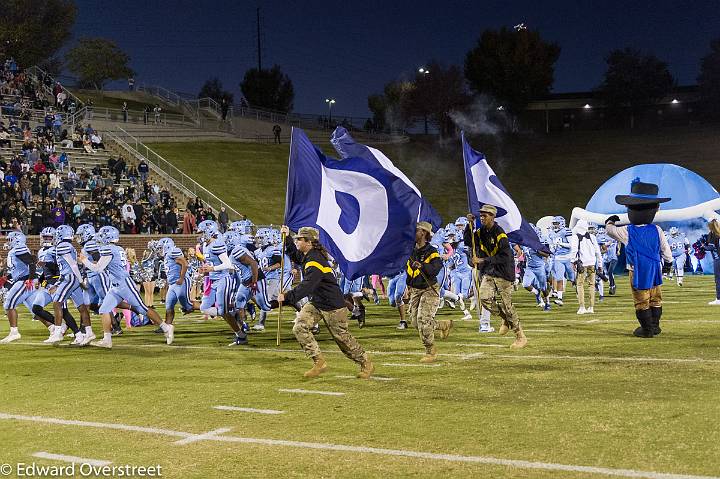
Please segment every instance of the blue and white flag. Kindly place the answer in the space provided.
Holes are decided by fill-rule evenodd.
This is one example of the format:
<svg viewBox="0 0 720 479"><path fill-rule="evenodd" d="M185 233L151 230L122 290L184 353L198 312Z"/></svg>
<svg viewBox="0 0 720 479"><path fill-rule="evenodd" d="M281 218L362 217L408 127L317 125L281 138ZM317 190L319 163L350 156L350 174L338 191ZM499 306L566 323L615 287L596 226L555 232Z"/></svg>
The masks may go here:
<svg viewBox="0 0 720 479"><path fill-rule="evenodd" d="M415 191L418 196L421 197L421 208L418 217L418 221L425 221L431 223L435 232L442 224L442 218L406 175L395 166L390 159L386 157L382 151L376 149L356 142L344 127L338 126L334 131L331 137L331 143L341 158L357 157L374 158L378 161L387 169L400 178Z"/></svg>
<svg viewBox="0 0 720 479"><path fill-rule="evenodd" d="M305 226L318 227L321 242L338 263L342 272L351 280L367 274L392 275L405 268L405 264L413 249L416 227L422 204L422 198L412 184L389 160L376 157L369 148L352 150L351 156L338 160L325 156L307 137L301 129L293 128L292 132L286 201L285 224L296 231Z"/></svg>
<svg viewBox="0 0 720 479"><path fill-rule="evenodd" d="M495 220L503 229L507 235L510 242L531 248L537 251L549 251L547 246L542 244L534 230L522 216L516 205L488 163L484 155L471 147L465 139L464 133L462 133L462 140L465 174L469 211L478 218L480 209L485 203L497 207L497 214Z"/></svg>

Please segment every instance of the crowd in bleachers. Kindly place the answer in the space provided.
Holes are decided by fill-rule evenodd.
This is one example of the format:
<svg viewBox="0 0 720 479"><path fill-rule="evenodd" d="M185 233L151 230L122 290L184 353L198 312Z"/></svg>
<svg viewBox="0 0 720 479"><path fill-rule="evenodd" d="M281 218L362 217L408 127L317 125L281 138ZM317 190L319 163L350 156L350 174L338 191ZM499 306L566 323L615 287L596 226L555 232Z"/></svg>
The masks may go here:
<svg viewBox="0 0 720 479"><path fill-rule="evenodd" d="M124 158L106 153L101 134L90 125L74 127L70 134L63 124L63 114L51 106L41 92L48 89L43 78L36 85L30 77L20 70L11 58L0 63L0 102L2 109L0 116L0 230L20 229L27 234L37 234L45 226L93 224L98 228L107 225L115 226L124 234L147 233L169 234L183 231L183 217L179 216L177 201L167 190L149 179L149 165L143 161L136 165L128 164ZM191 215L204 219L207 215L202 207L192 204ZM33 118L38 118L38 124L32 129Z"/></svg>

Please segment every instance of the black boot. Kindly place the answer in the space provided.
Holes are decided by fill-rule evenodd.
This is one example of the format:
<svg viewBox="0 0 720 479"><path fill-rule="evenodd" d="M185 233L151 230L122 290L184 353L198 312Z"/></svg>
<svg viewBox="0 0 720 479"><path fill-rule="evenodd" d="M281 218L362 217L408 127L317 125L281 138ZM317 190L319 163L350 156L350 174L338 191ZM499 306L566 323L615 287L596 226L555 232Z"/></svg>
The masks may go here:
<svg viewBox="0 0 720 479"><path fill-rule="evenodd" d="M652 316L651 322L653 335L659 335L662 331L660 327L660 319L662 315L662 306L658 307L651 307L650 309Z"/></svg>
<svg viewBox="0 0 720 479"><path fill-rule="evenodd" d="M649 308L645 310L636 310L636 316L641 326L634 330L633 335L637 337L648 338L653 338L652 325L652 313Z"/></svg>

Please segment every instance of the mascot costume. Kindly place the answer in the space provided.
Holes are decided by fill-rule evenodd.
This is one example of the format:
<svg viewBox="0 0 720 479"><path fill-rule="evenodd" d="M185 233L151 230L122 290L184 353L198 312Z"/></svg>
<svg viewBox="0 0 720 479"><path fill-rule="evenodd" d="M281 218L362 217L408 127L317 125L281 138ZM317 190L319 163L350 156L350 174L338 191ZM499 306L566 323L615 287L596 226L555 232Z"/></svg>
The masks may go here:
<svg viewBox="0 0 720 479"><path fill-rule="evenodd" d="M631 195L617 195L614 200L619 204L627 207L629 225L619 227L614 224L621 220L616 214L606 219L606 234L624 244L626 253L636 317L640 325L633 333L636 337L650 338L661 333L660 322L662 314L662 272L671 270L673 257L669 245L661 228L652 224L660 204L672 200L658 196L659 185L641 182L639 178L635 178L631 184Z"/></svg>

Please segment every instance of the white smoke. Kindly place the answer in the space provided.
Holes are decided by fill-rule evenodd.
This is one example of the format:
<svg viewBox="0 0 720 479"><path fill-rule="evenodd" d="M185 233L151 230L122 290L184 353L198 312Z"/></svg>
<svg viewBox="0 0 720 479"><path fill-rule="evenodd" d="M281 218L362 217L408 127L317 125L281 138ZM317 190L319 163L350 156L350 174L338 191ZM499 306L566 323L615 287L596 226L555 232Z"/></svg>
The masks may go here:
<svg viewBox="0 0 720 479"><path fill-rule="evenodd" d="M495 136L507 130L510 122L506 113L496 101L486 95L478 95L473 101L470 106L463 111L452 111L448 114L458 128L472 135L490 135Z"/></svg>

